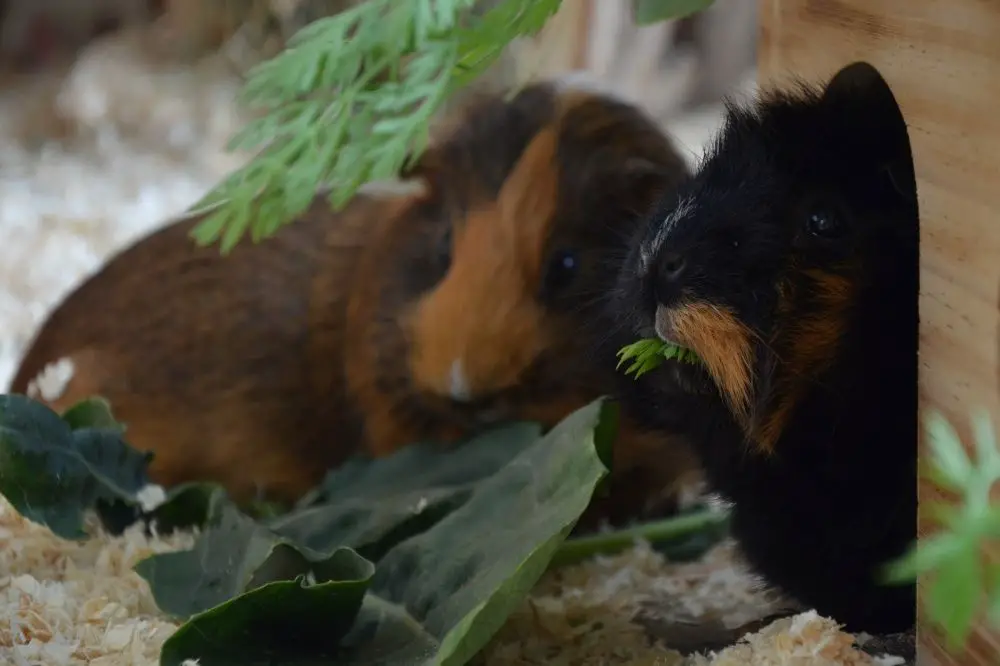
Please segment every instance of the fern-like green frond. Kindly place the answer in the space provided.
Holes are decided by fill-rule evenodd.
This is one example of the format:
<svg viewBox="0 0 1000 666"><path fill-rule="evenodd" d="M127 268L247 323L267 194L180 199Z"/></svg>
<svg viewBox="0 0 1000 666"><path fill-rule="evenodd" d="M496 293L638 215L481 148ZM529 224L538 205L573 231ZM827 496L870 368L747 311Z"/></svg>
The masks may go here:
<svg viewBox="0 0 1000 666"><path fill-rule="evenodd" d="M225 254L249 231L255 241L265 238L305 210L319 187L328 188L331 207L341 209L365 182L393 177L426 149L432 117L451 94L483 73L514 38L535 33L559 7L562 0L505 0L478 17L471 13L476 0L370 0L339 13L316 21L295 34L285 51L251 71L243 95L248 107L265 112L236 135L229 147L254 153L254 160L234 172L192 207L190 214L207 214L192 234L201 245L219 241Z"/></svg>
<svg viewBox="0 0 1000 666"><path fill-rule="evenodd" d="M653 370L667 360L672 359L692 364L700 362L698 357L693 350L655 338L651 338L638 341L622 348L617 354L619 361L616 368L620 368L627 361L633 361L625 371L625 375L632 375L636 378Z"/></svg>
<svg viewBox="0 0 1000 666"><path fill-rule="evenodd" d="M941 525L942 529L932 536L919 540L904 557L887 565L886 582L909 582L921 574L931 574L925 610L928 617L943 630L948 648L956 651L967 639L977 614L986 601L988 618L1000 624L1000 566L982 562L981 551L983 543L1000 537L1000 507L990 502L991 489L1000 479L1000 455L989 415L983 411L973 416L976 459L971 460L953 426L940 413L932 412L924 422L930 451L930 457L924 475L944 488L960 494L961 500L957 506L934 502L922 505L921 510Z"/></svg>

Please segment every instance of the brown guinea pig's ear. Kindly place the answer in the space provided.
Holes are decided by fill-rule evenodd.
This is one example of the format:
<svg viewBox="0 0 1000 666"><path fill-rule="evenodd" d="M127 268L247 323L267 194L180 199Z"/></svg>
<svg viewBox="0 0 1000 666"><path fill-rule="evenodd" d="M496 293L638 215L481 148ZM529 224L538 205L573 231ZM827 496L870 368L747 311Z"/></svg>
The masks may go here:
<svg viewBox="0 0 1000 666"><path fill-rule="evenodd" d="M437 199L442 191L446 176L438 153L430 147L416 160L412 164L404 165L400 172L399 177L404 180L422 181L425 186L425 192L420 198L427 200Z"/></svg>
<svg viewBox="0 0 1000 666"><path fill-rule="evenodd" d="M645 197L647 192L652 191L656 194L660 195L660 190L676 180L676 169L666 165L657 163L641 157L630 157L615 168L618 173L609 175L627 183L628 190Z"/></svg>

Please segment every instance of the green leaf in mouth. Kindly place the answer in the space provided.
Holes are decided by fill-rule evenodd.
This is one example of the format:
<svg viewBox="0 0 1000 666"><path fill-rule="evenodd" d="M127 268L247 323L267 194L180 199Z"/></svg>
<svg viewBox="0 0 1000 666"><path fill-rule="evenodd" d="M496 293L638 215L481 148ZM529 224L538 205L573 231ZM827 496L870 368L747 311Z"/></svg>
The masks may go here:
<svg viewBox="0 0 1000 666"><path fill-rule="evenodd" d="M681 362L695 364L700 362L699 356L692 350L673 343L666 342L657 338L647 338L628 345L619 350L617 355L619 359L617 370L627 361L632 362L625 370L625 375L632 375L636 378L653 370L667 360L675 359Z"/></svg>

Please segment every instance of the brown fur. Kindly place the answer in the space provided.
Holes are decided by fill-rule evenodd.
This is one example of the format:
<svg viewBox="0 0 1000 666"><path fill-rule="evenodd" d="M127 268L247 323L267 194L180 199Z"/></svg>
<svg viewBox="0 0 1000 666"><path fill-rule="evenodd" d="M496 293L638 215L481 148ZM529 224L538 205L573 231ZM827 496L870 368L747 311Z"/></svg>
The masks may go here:
<svg viewBox="0 0 1000 666"><path fill-rule="evenodd" d="M670 332L670 336L675 342L696 352L719 387L721 392L735 415L745 421L750 413L753 377L752 373L753 343L751 331L731 312L713 304L701 302L689 302L670 309L660 308L657 313L657 327Z"/></svg>
<svg viewBox="0 0 1000 666"><path fill-rule="evenodd" d="M539 280L548 228L559 193L555 169L556 134L551 130L543 130L530 144L493 202L471 212L463 229L456 235L456 251L451 268L437 288L416 303L412 314L413 352L410 358L413 381L424 390L447 397L450 372L456 358L462 362L474 397L509 390L542 350L559 341L546 339L546 309L531 296ZM505 338L518 341L516 345L497 344Z"/></svg>
<svg viewBox="0 0 1000 666"><path fill-rule="evenodd" d="M667 139L632 108L589 95L561 94L547 86L532 86L510 101L491 96L474 103L408 174L424 183L424 191L382 199L360 196L341 214L333 216L320 198L303 218L257 245L245 240L226 258L215 247L195 249L187 239L193 220L173 225L120 254L61 305L43 327L15 379L12 390L21 392L45 364L70 354L79 366L61 407L94 392L108 397L135 445L155 452L153 479L165 485L192 479L219 480L240 500L261 488L278 497L293 498L317 483L327 469L360 450L385 456L417 440L450 443L508 418L534 420L548 427L612 388L614 370L592 357L592 306L597 306L618 250L651 202L684 174L684 166ZM686 478L694 465L686 446L641 436L626 422L616 454L616 477L648 473L635 498L612 499L607 511L625 519L635 506ZM576 253L578 278L565 290L553 292L545 278L555 256L568 247ZM452 367L461 358L468 394L466 401L449 399Z"/></svg>
<svg viewBox="0 0 1000 666"><path fill-rule="evenodd" d="M770 345L786 349L780 371L774 379L771 394L748 428L751 439L760 451L773 454L775 445L803 395L809 387L810 378L826 371L844 337L848 310L853 300L854 286L849 278L841 274L813 269L798 271L798 280L808 280L811 284L809 292L821 308L818 313L796 318L791 316L792 309L791 296L794 287L790 281L780 286L779 293L779 320L791 322L785 330L780 329Z"/></svg>
<svg viewBox="0 0 1000 666"><path fill-rule="evenodd" d="M774 445L808 385L808 378L825 370L843 336L847 312L851 302L853 288L849 279L840 274L812 269L798 272L792 266L790 270L813 283L810 292L823 308L822 313L802 318L789 318L790 325L764 344L786 349L780 372L774 378L770 397L764 401L763 408L753 404L754 343L758 336L729 311L717 305L700 302L689 302L670 309L660 309L657 313L657 327L668 333L671 339L697 353L756 450L765 454L774 453ZM794 286L790 280L779 286L779 312L791 312Z"/></svg>
<svg viewBox="0 0 1000 666"><path fill-rule="evenodd" d="M43 325L17 371L10 390L21 393L46 364L68 356L76 365L73 377L53 407L59 410L96 393L110 400L115 415L127 424L127 438L137 447L155 452L150 476L163 485L198 479L219 481L240 501L252 497L261 486L278 497L291 497L320 481L325 470L352 452L338 438L350 441L357 430L336 369L343 364L345 285L353 279L356 257L376 231L379 220L394 216L405 202L357 197L343 214L332 218L324 202L318 199L302 218L262 244L240 243L228 257L220 257L218 247L195 248L188 235L196 220L182 221L159 230L110 260L105 267L64 300Z"/></svg>

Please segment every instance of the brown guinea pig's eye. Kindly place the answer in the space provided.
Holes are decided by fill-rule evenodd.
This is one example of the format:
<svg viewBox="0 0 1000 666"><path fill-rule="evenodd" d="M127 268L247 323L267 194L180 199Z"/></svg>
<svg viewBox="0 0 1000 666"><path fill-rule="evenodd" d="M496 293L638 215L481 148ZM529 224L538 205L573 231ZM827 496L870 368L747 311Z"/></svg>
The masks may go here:
<svg viewBox="0 0 1000 666"><path fill-rule="evenodd" d="M447 268L451 262L453 237L452 225L448 224L439 238L437 256L439 264L442 268Z"/></svg>
<svg viewBox="0 0 1000 666"><path fill-rule="evenodd" d="M545 288L548 293L554 293L563 290L571 284L575 278L578 270L578 259L576 253L569 250L558 250L551 255L545 277Z"/></svg>

